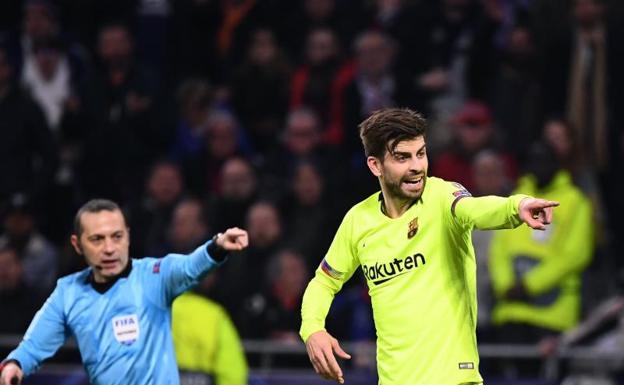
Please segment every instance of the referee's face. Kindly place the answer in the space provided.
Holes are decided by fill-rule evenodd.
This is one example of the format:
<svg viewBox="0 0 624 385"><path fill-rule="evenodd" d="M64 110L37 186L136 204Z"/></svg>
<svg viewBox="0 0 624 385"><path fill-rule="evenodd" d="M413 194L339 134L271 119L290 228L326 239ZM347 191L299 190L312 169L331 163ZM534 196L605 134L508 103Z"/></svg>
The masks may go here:
<svg viewBox="0 0 624 385"><path fill-rule="evenodd" d="M129 247L129 233L122 213L118 210L113 211L104 210L97 212L87 212L81 215L82 232L79 237L73 234L71 241L76 251L85 257L87 264L92 267L95 281L101 283L109 281L113 279L123 272L128 263Z"/></svg>
<svg viewBox="0 0 624 385"><path fill-rule="evenodd" d="M379 177L381 182L384 186L384 193L390 194L392 199L407 200L412 200L420 198L425 188L428 165L428 160L426 150L426 145L423 135L413 139L399 142L392 153L386 152L379 168Z"/></svg>

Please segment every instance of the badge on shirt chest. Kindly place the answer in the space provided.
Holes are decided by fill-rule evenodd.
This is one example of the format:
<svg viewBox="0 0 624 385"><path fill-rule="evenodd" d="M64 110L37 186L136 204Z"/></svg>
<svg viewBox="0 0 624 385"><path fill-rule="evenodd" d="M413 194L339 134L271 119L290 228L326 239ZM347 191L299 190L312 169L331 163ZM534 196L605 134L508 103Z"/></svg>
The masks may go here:
<svg viewBox="0 0 624 385"><path fill-rule="evenodd" d="M129 315L124 315L115 317L112 319L112 323L114 335L116 340L121 343L125 345L130 345L136 341L139 337L139 331L140 333L138 318L136 314Z"/></svg>
<svg viewBox="0 0 624 385"><path fill-rule="evenodd" d="M408 227L408 231L407 235L408 239L409 239L413 238L416 234L418 230L418 217L415 218L409 222Z"/></svg>

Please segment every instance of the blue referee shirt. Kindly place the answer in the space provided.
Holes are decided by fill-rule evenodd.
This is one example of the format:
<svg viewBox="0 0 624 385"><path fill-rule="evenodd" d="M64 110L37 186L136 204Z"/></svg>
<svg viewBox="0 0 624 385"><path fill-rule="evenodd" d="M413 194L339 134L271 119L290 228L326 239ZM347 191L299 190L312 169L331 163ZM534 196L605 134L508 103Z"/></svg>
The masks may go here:
<svg viewBox="0 0 624 385"><path fill-rule="evenodd" d="M180 384L171 334L171 304L176 297L196 284L210 270L221 263L214 260L208 253L209 241L188 255L170 254L163 258L130 259L126 273L104 292L97 291L91 283L91 268L59 279L56 288L34 318L21 343L7 358L18 360L26 377L34 372L44 360L52 356L63 344L69 336L75 336L90 382L95 385L134 384Z"/></svg>

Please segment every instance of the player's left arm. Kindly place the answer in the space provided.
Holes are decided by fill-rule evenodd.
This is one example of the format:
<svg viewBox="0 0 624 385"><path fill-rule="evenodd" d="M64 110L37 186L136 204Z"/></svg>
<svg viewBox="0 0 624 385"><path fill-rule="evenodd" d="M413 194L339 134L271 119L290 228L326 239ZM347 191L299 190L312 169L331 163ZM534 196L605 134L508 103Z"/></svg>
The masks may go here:
<svg viewBox="0 0 624 385"><path fill-rule="evenodd" d="M200 246L194 251L187 255L182 255L172 254L165 257L160 261L160 273L163 277L165 293L169 304L178 296L197 284L206 274L216 267L224 263L229 253L245 249L248 245L248 235L246 231L237 227L228 229L224 233L220 233L211 240Z"/></svg>
<svg viewBox="0 0 624 385"><path fill-rule="evenodd" d="M552 221L552 210L560 203L536 198L525 195L519 194L508 197L490 196L474 197L460 185L454 185L456 191L449 191L450 210L453 217L462 224L482 230L503 229L515 228L524 222L532 228L542 230Z"/></svg>

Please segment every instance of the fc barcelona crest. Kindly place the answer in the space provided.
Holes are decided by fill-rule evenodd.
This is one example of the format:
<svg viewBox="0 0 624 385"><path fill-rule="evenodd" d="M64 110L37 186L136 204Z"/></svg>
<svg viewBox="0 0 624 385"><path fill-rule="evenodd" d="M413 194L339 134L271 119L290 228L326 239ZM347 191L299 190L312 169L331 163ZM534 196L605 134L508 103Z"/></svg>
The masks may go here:
<svg viewBox="0 0 624 385"><path fill-rule="evenodd" d="M418 217L415 218L409 222L408 226L409 226L407 235L408 239L409 239L413 238L416 234L418 230Z"/></svg>

